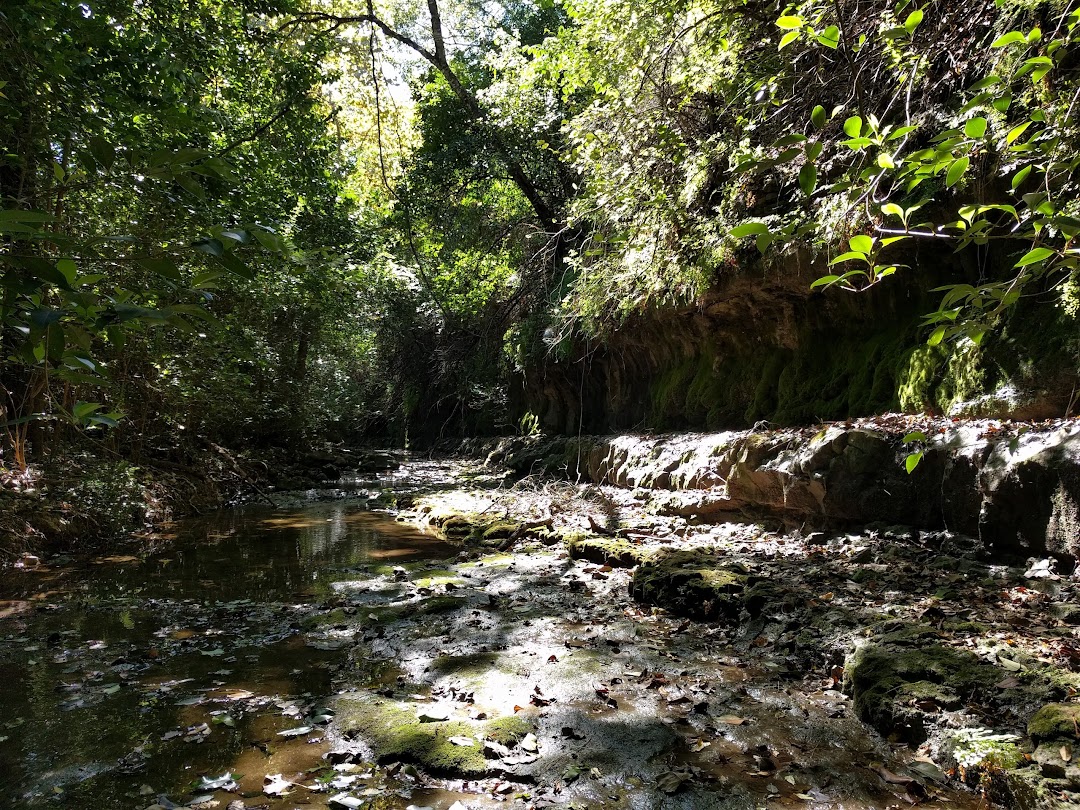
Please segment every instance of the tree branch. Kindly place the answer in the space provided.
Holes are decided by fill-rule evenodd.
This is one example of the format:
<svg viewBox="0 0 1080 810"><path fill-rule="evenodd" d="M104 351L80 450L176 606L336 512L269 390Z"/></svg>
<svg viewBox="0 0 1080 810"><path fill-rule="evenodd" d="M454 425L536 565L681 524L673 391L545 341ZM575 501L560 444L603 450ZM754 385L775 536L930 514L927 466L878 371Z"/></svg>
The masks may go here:
<svg viewBox="0 0 1080 810"><path fill-rule="evenodd" d="M487 117L475 95L466 88L452 68L446 53L438 0L427 0L431 25L434 51L426 48L414 39L396 30L375 13L373 0L368 0L366 14L354 15L336 15L324 12L303 12L296 15L281 27L285 29L308 23L329 24L323 35L329 34L345 26L365 24L376 26L386 36L403 45L424 59L441 74L456 97L470 116L487 125ZM559 227L555 212L497 130L489 125L485 129L488 140L506 164L509 175L533 209L546 231L556 231Z"/></svg>

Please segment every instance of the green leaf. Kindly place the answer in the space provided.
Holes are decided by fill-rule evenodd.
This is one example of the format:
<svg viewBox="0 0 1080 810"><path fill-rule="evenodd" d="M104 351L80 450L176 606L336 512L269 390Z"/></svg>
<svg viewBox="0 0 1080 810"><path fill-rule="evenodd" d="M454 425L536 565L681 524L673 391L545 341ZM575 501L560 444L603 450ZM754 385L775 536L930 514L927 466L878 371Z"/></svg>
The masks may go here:
<svg viewBox="0 0 1080 810"><path fill-rule="evenodd" d="M895 164L891 156L885 152L881 152L877 158L877 165L884 169L895 169Z"/></svg>
<svg viewBox="0 0 1080 810"><path fill-rule="evenodd" d="M218 262L235 275L250 280L255 279L255 273L242 261L234 255L227 253L216 257Z"/></svg>
<svg viewBox="0 0 1080 810"><path fill-rule="evenodd" d="M0 222L39 223L47 223L55 221L55 217L47 213L37 211L18 209L2 209L0 212Z"/></svg>
<svg viewBox="0 0 1080 810"><path fill-rule="evenodd" d="M821 45L834 50L838 48L840 37L840 29L835 25L830 25L822 33L817 36L817 40Z"/></svg>
<svg viewBox="0 0 1080 810"><path fill-rule="evenodd" d="M816 129L820 130L825 126L826 120L826 112L823 106L819 105L815 105L811 114L811 121Z"/></svg>
<svg viewBox="0 0 1080 810"><path fill-rule="evenodd" d="M1027 121L1011 129L1007 135L1006 140L1007 144L1010 145L1023 135L1024 132L1030 127L1033 122L1031 121Z"/></svg>
<svg viewBox="0 0 1080 810"><path fill-rule="evenodd" d="M814 161L819 157L822 152L823 148L822 144L819 142L811 142L806 145L805 149L807 160Z"/></svg>
<svg viewBox="0 0 1080 810"><path fill-rule="evenodd" d="M221 241L217 239L202 239L192 243L192 247L197 250L220 258L224 253L224 247Z"/></svg>
<svg viewBox="0 0 1080 810"><path fill-rule="evenodd" d="M914 31L923 20L924 14L922 10L916 10L909 14L904 23L904 28L910 33Z"/></svg>
<svg viewBox="0 0 1080 810"><path fill-rule="evenodd" d="M783 15L776 22L777 26L785 30L798 29L802 28L803 24L802 18L794 15Z"/></svg>
<svg viewBox="0 0 1080 810"><path fill-rule="evenodd" d="M90 138L89 144L90 150L94 158L101 166L107 170L111 169L115 161L115 147L103 138L95 135Z"/></svg>
<svg viewBox="0 0 1080 810"><path fill-rule="evenodd" d="M284 248L284 244L280 236L268 230L261 228L249 229L252 234L261 245L266 249L275 252L282 252Z"/></svg>
<svg viewBox="0 0 1080 810"><path fill-rule="evenodd" d="M803 165L800 171L798 178L800 188L806 196L810 196L815 189L817 181L817 172L813 163L808 162Z"/></svg>
<svg viewBox="0 0 1080 810"><path fill-rule="evenodd" d="M76 422L83 422L92 414L104 407L101 403L87 402L80 401L75 404L72 409L72 415Z"/></svg>
<svg viewBox="0 0 1080 810"><path fill-rule="evenodd" d="M937 327L931 334L927 341L928 346L935 346L941 343L945 335L947 327L943 325Z"/></svg>
<svg viewBox="0 0 1080 810"><path fill-rule="evenodd" d="M840 275L827 275L819 278L810 284L810 289L830 285L840 280Z"/></svg>
<svg viewBox="0 0 1080 810"><path fill-rule="evenodd" d="M864 235L859 235L852 237L849 241L850 250L865 254L869 254L873 248L874 241L870 236Z"/></svg>
<svg viewBox="0 0 1080 810"><path fill-rule="evenodd" d="M796 30L797 31L789 31L783 35L778 45L778 50L782 50L794 42L799 38L801 32Z"/></svg>
<svg viewBox="0 0 1080 810"><path fill-rule="evenodd" d="M1056 251L1046 248L1034 248L1024 255L1014 266L1018 268L1042 262L1054 255Z"/></svg>
<svg viewBox="0 0 1080 810"><path fill-rule="evenodd" d="M141 257L136 259L136 262L145 269L174 281L180 281L182 277L179 269L173 260L168 257L163 256L161 257Z"/></svg>
<svg viewBox="0 0 1080 810"><path fill-rule="evenodd" d="M848 260L857 259L865 262L868 261L866 254L858 251L849 251L838 256L830 261L830 265L834 265Z"/></svg>
<svg viewBox="0 0 1080 810"><path fill-rule="evenodd" d="M1022 32L1014 30L1007 33L997 38L991 45L992 48L1001 48L1019 42L1027 42L1027 39Z"/></svg>
<svg viewBox="0 0 1080 810"><path fill-rule="evenodd" d="M852 116L845 120L843 127L845 134L852 138L857 138L861 135L863 121L861 117L856 115L857 116Z"/></svg>
<svg viewBox="0 0 1080 810"><path fill-rule="evenodd" d="M1001 79L996 75L991 74L978 81L969 88L969 92L977 92L986 89L986 88L1000 83Z"/></svg>
<svg viewBox="0 0 1080 810"><path fill-rule="evenodd" d="M913 131L917 130L917 126L911 125L913 126L906 126L900 127L890 133L887 139L889 141L893 141L901 138Z"/></svg>
<svg viewBox="0 0 1080 810"><path fill-rule="evenodd" d="M769 233L769 226L763 222L754 222L747 222L737 226L730 231L731 237L741 237Z"/></svg>
<svg viewBox="0 0 1080 810"><path fill-rule="evenodd" d="M905 435L902 439L902 443L910 443L916 441L926 441L927 437L922 431L913 431Z"/></svg>
<svg viewBox="0 0 1080 810"><path fill-rule="evenodd" d="M977 139L982 138L985 134L987 127L987 120L982 117L976 117L967 121L964 128L965 134L968 138Z"/></svg>
<svg viewBox="0 0 1080 810"><path fill-rule="evenodd" d="M908 474L911 474L921 461L923 457L923 452L917 452L908 455L905 459L905 468Z"/></svg>
<svg viewBox="0 0 1080 810"><path fill-rule="evenodd" d="M951 187L956 184L967 170L970 164L970 159L965 156L954 160L948 169L946 177L946 186Z"/></svg>
<svg viewBox="0 0 1080 810"><path fill-rule="evenodd" d="M806 136L799 133L793 133L782 137L773 142L772 146L776 148L782 148L792 146L792 145L802 143L808 140Z"/></svg>
<svg viewBox="0 0 1080 810"><path fill-rule="evenodd" d="M1014 175L1011 181L1011 188L1014 192L1019 187L1030 174L1032 170L1032 166L1028 165Z"/></svg>
<svg viewBox="0 0 1080 810"><path fill-rule="evenodd" d="M852 138L841 142L841 145L846 146L854 151L860 150L873 143L869 138L861 137L856 138Z"/></svg>
<svg viewBox="0 0 1080 810"><path fill-rule="evenodd" d="M56 268L65 278L69 286L74 283L78 275L78 269L76 263L70 259L61 259L56 262Z"/></svg>
<svg viewBox="0 0 1080 810"><path fill-rule="evenodd" d="M62 318L63 314L61 310L53 308L44 307L36 309L30 312L30 320L33 325L43 329L58 322Z"/></svg>

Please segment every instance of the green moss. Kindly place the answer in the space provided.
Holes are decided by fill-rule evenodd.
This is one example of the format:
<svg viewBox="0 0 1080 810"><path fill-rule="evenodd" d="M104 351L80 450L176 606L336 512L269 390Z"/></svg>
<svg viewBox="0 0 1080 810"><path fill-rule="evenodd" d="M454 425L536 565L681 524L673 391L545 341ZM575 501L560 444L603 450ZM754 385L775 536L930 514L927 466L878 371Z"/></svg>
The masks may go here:
<svg viewBox="0 0 1080 810"><path fill-rule="evenodd" d="M1074 740L1078 738L1077 730L1080 725L1080 704L1067 704L1056 703L1044 705L1033 715L1028 724L1027 733L1036 743L1061 737Z"/></svg>
<svg viewBox="0 0 1080 810"><path fill-rule="evenodd" d="M460 564L459 569L482 567L488 568L497 567L505 567L514 562L514 557L512 554L501 553L487 555L475 561Z"/></svg>
<svg viewBox="0 0 1080 810"><path fill-rule="evenodd" d="M650 558L653 553L638 545L622 539L576 534L568 537L565 542L571 558L588 560L613 567L633 567Z"/></svg>
<svg viewBox="0 0 1080 810"><path fill-rule="evenodd" d="M430 588L451 583L457 585L461 585L461 580L454 571L433 569L421 572L421 575L412 580L417 587L426 588Z"/></svg>
<svg viewBox="0 0 1080 810"><path fill-rule="evenodd" d="M948 735L947 746L950 757L962 768L966 771L984 774L993 774L1022 767L1028 763L1028 757L1017 745L1019 738L1014 735L997 733L988 728L973 727L954 730Z"/></svg>
<svg viewBox="0 0 1080 810"><path fill-rule="evenodd" d="M522 524L513 522L507 522L499 521L491 524L482 530L481 536L484 541L501 540L510 538L522 528Z"/></svg>
<svg viewBox="0 0 1080 810"><path fill-rule="evenodd" d="M435 596L420 602L416 607L414 612L418 615L429 615L450 612L468 604L468 599L464 597L450 596Z"/></svg>
<svg viewBox="0 0 1080 810"><path fill-rule="evenodd" d="M484 738L508 747L514 746L530 733L534 731L533 725L525 719L515 715L489 720L484 726Z"/></svg>
<svg viewBox="0 0 1080 810"><path fill-rule="evenodd" d="M945 356L945 349L940 346L924 346L913 348L902 363L897 383L897 394L901 409L906 412L923 412L933 405L936 398L934 391Z"/></svg>
<svg viewBox="0 0 1080 810"><path fill-rule="evenodd" d="M449 538L456 538L461 539L472 535L477 528L475 521L471 518L464 515L456 514L451 514L439 521L438 525L442 532Z"/></svg>
<svg viewBox="0 0 1080 810"><path fill-rule="evenodd" d="M344 624L349 621L349 617L342 608L337 608L327 612L314 614L307 617L303 620L303 626L307 629L312 630Z"/></svg>
<svg viewBox="0 0 1080 810"><path fill-rule="evenodd" d="M414 763L433 774L472 777L482 776L490 771L479 740L480 725L473 721L419 722L417 706L366 694L342 696L334 701L336 726L348 737L359 737L370 746L378 762L398 760ZM450 742L451 737L471 737L475 741L470 745L460 745Z"/></svg>
<svg viewBox="0 0 1080 810"><path fill-rule="evenodd" d="M742 606L742 594L747 582L746 575L718 566L716 553L709 550L693 550L666 553L643 562L635 571L631 584L631 595L639 601L666 607L679 614L708 619L724 616L731 618L737 616Z"/></svg>
<svg viewBox="0 0 1080 810"><path fill-rule="evenodd" d="M966 698L992 690L1000 675L994 667L983 662L972 653L919 641L934 631L914 625L907 632L897 631L890 635L893 642L912 642L918 646L907 647L896 644L873 644L862 647L849 658L845 668L845 687L852 695L857 715L886 735L911 743L921 743L926 737L926 711L959 706L962 695ZM919 706L921 701L929 701L937 705Z"/></svg>

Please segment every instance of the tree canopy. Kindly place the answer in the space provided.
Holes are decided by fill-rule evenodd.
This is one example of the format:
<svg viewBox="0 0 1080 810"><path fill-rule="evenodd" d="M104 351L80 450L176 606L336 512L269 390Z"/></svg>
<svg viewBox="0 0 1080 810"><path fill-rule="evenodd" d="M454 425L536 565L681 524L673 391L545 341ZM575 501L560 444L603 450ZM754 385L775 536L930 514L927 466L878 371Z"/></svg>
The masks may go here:
<svg viewBox="0 0 1080 810"><path fill-rule="evenodd" d="M925 318L924 340L941 345L979 344L1025 297L1053 289L1070 302L1077 265L1080 12L1057 0L982 0L968 4L804 2L781 7L736 0L702 4L693 0L472 3L218 2L11 0L0 13L0 42L9 57L0 68L0 316L4 341L0 381L8 449L21 464L55 437L100 433L121 452L173 448L195 440L294 442L327 435L343 438L506 429L522 414L510 402L510 379L619 331L634 315L692 301L733 275L806 257L822 269L814 286L836 295L903 281L920 243L974 255L981 272L957 275Z"/></svg>

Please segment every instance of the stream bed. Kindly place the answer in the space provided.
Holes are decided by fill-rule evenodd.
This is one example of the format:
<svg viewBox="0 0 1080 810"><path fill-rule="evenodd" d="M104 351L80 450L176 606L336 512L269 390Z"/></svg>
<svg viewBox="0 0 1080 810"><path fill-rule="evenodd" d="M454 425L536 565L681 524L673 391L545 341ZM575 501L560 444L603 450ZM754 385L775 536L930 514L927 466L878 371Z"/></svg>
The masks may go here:
<svg viewBox="0 0 1080 810"><path fill-rule="evenodd" d="M688 621L630 599L631 570L570 557L561 543L524 542L511 550L453 544L367 507L368 499L341 491L338 500L240 509L180 524L158 551L81 561L57 557L2 574L0 594L0 807L145 808L368 808L372 810L576 807L647 808L976 808L978 798L956 786L930 760L891 745L856 719L835 671L792 673L789 661L767 649L737 648L723 623ZM409 481L409 465L386 478L390 485ZM733 524L717 529L737 539L749 529Z"/></svg>

